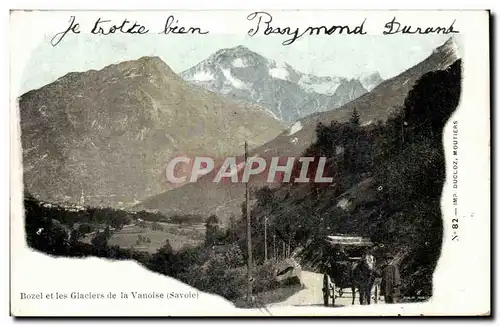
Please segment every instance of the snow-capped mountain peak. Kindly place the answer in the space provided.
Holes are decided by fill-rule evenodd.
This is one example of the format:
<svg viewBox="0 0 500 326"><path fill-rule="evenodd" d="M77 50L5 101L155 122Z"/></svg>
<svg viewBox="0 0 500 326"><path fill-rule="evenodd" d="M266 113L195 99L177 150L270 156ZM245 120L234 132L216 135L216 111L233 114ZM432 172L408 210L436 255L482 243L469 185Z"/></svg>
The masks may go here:
<svg viewBox="0 0 500 326"><path fill-rule="evenodd" d="M292 121L312 113L335 109L340 106L367 92L367 87L363 87L356 78L356 83L343 77L331 76L320 77L310 74L305 74L296 70L289 64L279 58L269 59L239 44L239 46L218 50L207 58L191 68L181 73L181 77L187 81L219 94L225 95L232 100L241 101L256 104L267 109L274 116L283 121Z"/></svg>
<svg viewBox="0 0 500 326"><path fill-rule="evenodd" d="M283 61L269 60L269 74L274 78L292 82L296 83L300 80L302 73L298 72L290 65L287 62Z"/></svg>
<svg viewBox="0 0 500 326"><path fill-rule="evenodd" d="M227 78L233 74L233 69L243 69L252 67L252 69L256 67L266 65L268 64L268 60L262 56L241 45L235 47L219 50L207 58L191 68L181 73L181 75L186 81L197 82L217 81L218 77L224 76Z"/></svg>
<svg viewBox="0 0 500 326"><path fill-rule="evenodd" d="M367 73L360 75L358 78L363 86L363 87L369 91L370 91L380 84L383 80L380 75L378 71L374 71L376 72Z"/></svg>
<svg viewBox="0 0 500 326"><path fill-rule="evenodd" d="M303 74L298 82L300 86L304 88L307 92L313 92L328 95L333 95L344 78L340 77L320 77L308 74Z"/></svg>

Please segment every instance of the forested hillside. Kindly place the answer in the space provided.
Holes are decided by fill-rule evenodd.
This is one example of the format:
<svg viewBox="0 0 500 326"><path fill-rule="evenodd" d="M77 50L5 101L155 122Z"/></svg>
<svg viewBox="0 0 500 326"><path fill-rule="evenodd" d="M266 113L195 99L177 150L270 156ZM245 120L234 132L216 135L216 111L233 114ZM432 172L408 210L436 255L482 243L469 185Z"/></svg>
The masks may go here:
<svg viewBox="0 0 500 326"><path fill-rule="evenodd" d="M445 124L458 105L461 89L461 60L457 61L445 70L425 74L411 90L402 107L385 123L380 122L364 126L360 125L356 109L347 123L333 122L329 125L318 124L317 129L317 141L304 152L302 156L327 157L327 174L335 179L332 184L288 184L276 189L262 188L256 191L257 206L252 210L254 256L262 260L264 249L264 219L268 217L268 235L276 236L279 249L282 244L294 250L301 249L301 257L305 263L318 266L327 252L323 245L325 235L336 233L361 235L370 237L378 246L378 255L391 251L395 253L403 249L408 250L408 254L401 264L404 290L407 295L417 292L431 294L433 272L441 251L443 229L440 202L446 172L442 137ZM241 241L244 232L244 220L238 232ZM309 176L313 178L314 166ZM243 248L246 242L240 241Z"/></svg>

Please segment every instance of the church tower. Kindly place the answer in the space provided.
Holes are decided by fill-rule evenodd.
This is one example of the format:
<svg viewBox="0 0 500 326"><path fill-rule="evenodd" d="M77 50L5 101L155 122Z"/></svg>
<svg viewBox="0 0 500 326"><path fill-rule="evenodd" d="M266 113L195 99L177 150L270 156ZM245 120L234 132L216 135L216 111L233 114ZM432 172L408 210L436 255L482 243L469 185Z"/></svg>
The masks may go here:
<svg viewBox="0 0 500 326"><path fill-rule="evenodd" d="M84 192L82 188L81 195L79 202L79 205L83 207L85 206L85 201Z"/></svg>

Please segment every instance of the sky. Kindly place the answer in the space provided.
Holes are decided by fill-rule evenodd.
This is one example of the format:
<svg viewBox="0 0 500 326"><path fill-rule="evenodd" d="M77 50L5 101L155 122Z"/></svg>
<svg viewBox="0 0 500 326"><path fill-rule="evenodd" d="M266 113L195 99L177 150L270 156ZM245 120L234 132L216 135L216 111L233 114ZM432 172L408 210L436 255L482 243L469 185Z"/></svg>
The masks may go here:
<svg viewBox="0 0 500 326"><path fill-rule="evenodd" d="M198 35L167 38L152 34L143 35L139 37L131 35L113 35L102 37L89 34L79 34L78 37L67 37L56 47L51 46L49 41L52 35L46 35L45 39L33 52L24 70L20 87L20 95L32 89L36 89L56 80L69 72L79 72L94 69L101 69L105 66L127 60L133 60L145 56L158 56L176 72L180 73L205 59L217 50L242 45L270 59L286 62L299 71L322 76L338 76L352 78L376 71L385 79L392 77L423 60L431 54L432 50L446 41L449 36L443 35L396 35L389 37L378 35L368 35L361 37L343 35L327 36L316 36L312 38L302 38L289 46L282 46L283 36L263 36L250 38L246 35L225 34L207 35Z"/></svg>

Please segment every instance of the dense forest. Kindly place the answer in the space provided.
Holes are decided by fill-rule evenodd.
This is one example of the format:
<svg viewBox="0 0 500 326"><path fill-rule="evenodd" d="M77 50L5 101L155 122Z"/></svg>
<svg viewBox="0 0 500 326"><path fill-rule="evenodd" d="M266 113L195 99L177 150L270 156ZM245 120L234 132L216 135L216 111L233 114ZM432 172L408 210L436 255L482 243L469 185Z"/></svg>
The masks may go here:
<svg viewBox="0 0 500 326"><path fill-rule="evenodd" d="M382 256L388 252L393 255L405 249L406 254L401 266L404 294L410 296L419 294L430 296L432 291L432 276L441 251L443 229L440 202L446 171L442 136L445 124L458 105L461 91L461 61L459 60L445 70L425 74L412 89L404 103L385 123L379 122L360 126L360 113L354 110L350 122L342 123L332 121L330 125L319 124L316 130L318 139L302 155L315 158L327 157L326 175L333 177L333 184L289 184L276 188L265 187L256 191L257 206L252 210L254 257L262 262L264 253L264 221L267 217L267 233L278 239L278 252L283 244L287 252L298 251L305 265L318 266L328 252L324 245L325 236L331 234L346 234L367 236L378 245L378 255ZM241 221L238 233L241 240L244 233L244 223ZM312 165L308 175L313 179L316 168ZM239 240L245 254L245 241ZM297 167L293 172L297 177L299 172Z"/></svg>

